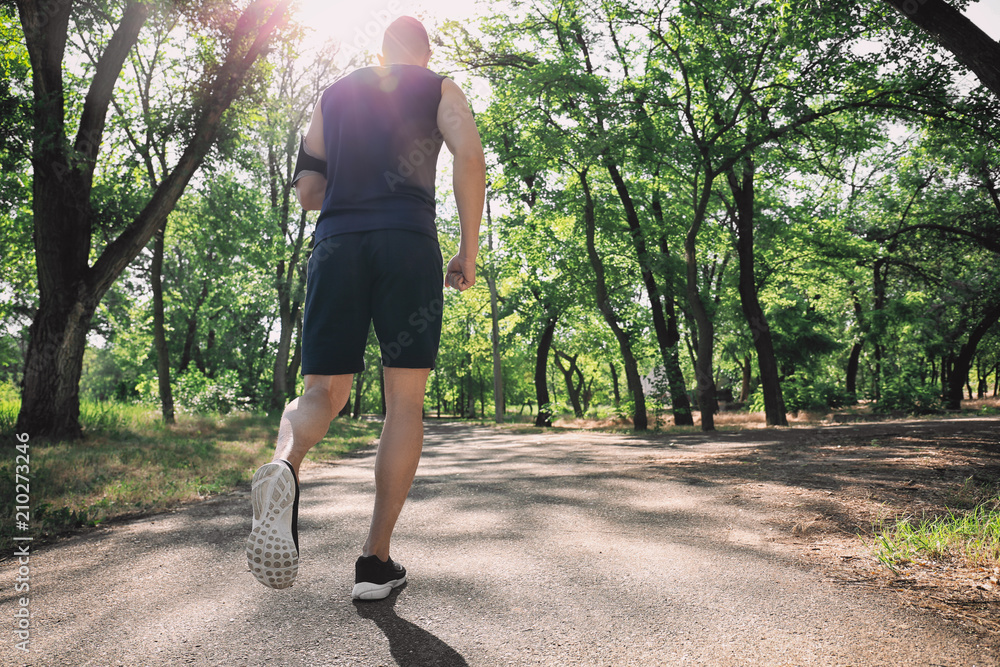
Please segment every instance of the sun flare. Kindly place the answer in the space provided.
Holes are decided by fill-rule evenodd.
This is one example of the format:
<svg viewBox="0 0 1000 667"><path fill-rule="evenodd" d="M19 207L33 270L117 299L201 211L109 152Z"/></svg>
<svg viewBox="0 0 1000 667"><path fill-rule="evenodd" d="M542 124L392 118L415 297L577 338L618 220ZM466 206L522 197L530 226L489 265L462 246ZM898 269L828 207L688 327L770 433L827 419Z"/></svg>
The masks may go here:
<svg viewBox="0 0 1000 667"><path fill-rule="evenodd" d="M422 19L430 31L436 25L451 19L463 20L472 17L480 9L475 2L459 0L385 0L373 2L351 2L323 0L300 0L296 12L299 19L305 26L313 31L309 41L323 42L333 40L340 43L348 53L376 53L380 51L382 36L386 27L397 18L407 15Z"/></svg>

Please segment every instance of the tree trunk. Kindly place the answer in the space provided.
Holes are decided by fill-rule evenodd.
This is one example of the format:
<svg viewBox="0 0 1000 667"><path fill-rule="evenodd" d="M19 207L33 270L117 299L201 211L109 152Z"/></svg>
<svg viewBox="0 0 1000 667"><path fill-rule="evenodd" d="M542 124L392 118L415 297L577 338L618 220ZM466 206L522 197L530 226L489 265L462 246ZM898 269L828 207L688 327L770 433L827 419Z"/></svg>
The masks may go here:
<svg viewBox="0 0 1000 667"><path fill-rule="evenodd" d="M584 387L584 383L582 373L577 364L578 354L571 357L557 349L555 351L556 356L555 360L557 366L564 377L575 418L582 418L584 415L584 410L581 405L580 396L581 392ZM570 366L564 367L561 360L566 360ZM574 375L578 375L579 383L574 381Z"/></svg>
<svg viewBox="0 0 1000 667"><path fill-rule="evenodd" d="M384 368L380 365L378 373L380 392L380 401L381 413L384 417L387 413L385 389Z"/></svg>
<svg viewBox="0 0 1000 667"><path fill-rule="evenodd" d="M613 385L614 407L617 408L620 406L620 391L618 374L614 362L609 362L609 363Z"/></svg>
<svg viewBox="0 0 1000 667"><path fill-rule="evenodd" d="M354 420L359 420L362 414L364 385L366 372L365 369L355 375L354 400L353 412L352 416Z"/></svg>
<svg viewBox="0 0 1000 667"><path fill-rule="evenodd" d="M741 383L741 391L738 399L740 403L745 404L749 401L752 377L752 360L749 355L745 355L743 361L741 368L742 372Z"/></svg>
<svg viewBox="0 0 1000 667"><path fill-rule="evenodd" d="M174 407L171 388L169 354L165 330L165 320L162 278L164 251L165 224L157 232L154 237L154 248L151 266L151 284L153 296L153 329L154 345L157 359L158 381L162 415L165 424L175 424Z"/></svg>
<svg viewBox="0 0 1000 667"><path fill-rule="evenodd" d="M986 310L981 320L972 330L966 343L961 346L948 377L948 392L946 396L946 408L954 410L961 409L962 389L966 383L979 342L992 326L1000 320L1000 302Z"/></svg>
<svg viewBox="0 0 1000 667"><path fill-rule="evenodd" d="M288 379L289 378L287 389L286 401L292 400L297 393L296 388L301 362L301 338L303 319L303 311L299 309L295 325L295 332L292 358L289 365Z"/></svg>
<svg viewBox="0 0 1000 667"><path fill-rule="evenodd" d="M84 100L75 142L66 136L63 64L72 2L58 0L52 3L20 2L18 7L32 70L33 117L32 152L34 235L39 286L39 307L31 326L17 429L35 436L79 438L79 384L87 333L95 309L112 284L161 227L215 141L225 112L240 93L244 80L286 14L290 0L257 0L242 13L227 54L193 123L193 136L172 171L160 184L137 218L116 238L107 244L93 266L89 265L93 219L90 201L93 177L113 91L123 65L152 7L146 3L127 3L120 22L93 69L93 78Z"/></svg>
<svg viewBox="0 0 1000 667"><path fill-rule="evenodd" d="M31 437L78 438L83 434L79 421L79 385L89 324L97 304L85 305L71 298L58 299L45 295L40 301L39 307L29 329L30 342L26 358L22 389L22 403L15 431L28 433Z"/></svg>
<svg viewBox="0 0 1000 667"><path fill-rule="evenodd" d="M788 426L777 364L770 330L758 298L754 266L754 165L749 155L743 162L742 176L738 176L733 169L726 173L736 206L737 247L739 262L739 274L738 287L743 313L749 325L757 357L765 408L766 421L767 425Z"/></svg>
<svg viewBox="0 0 1000 667"><path fill-rule="evenodd" d="M551 401L548 390L547 375L547 361L553 338L558 316L551 316L546 320L546 324L540 336L536 356L534 379L536 398L538 405L538 411L535 421L535 426L542 427L551 427L552 421Z"/></svg>
<svg viewBox="0 0 1000 667"><path fill-rule="evenodd" d="M698 280L698 269L696 243L711 191L710 182L706 179L698 208L695 212L693 221L685 237L686 289L688 302L697 328L697 335L695 367L697 387L698 405L701 415L701 431L714 431L714 415L717 409L713 364L714 324L701 296Z"/></svg>
<svg viewBox="0 0 1000 667"><path fill-rule="evenodd" d="M491 321L492 325L491 333L493 372L493 391L494 397L495 423L503 423L505 412L504 395L500 343L498 303L498 295L496 285L496 271L495 264L487 272L486 278L490 294ZM491 213L489 201L487 197L486 205L488 240L488 247L490 254L490 261L493 265L493 246Z"/></svg>
<svg viewBox="0 0 1000 667"><path fill-rule="evenodd" d="M637 431L646 431L648 426L645 397L628 333L622 329L609 297L605 279L604 265L597 252L595 239L596 233L596 217L594 203L584 169L579 175L585 198L584 215L588 256L595 275L595 288L597 305L618 343L624 362L627 384L634 403L633 428Z"/></svg>

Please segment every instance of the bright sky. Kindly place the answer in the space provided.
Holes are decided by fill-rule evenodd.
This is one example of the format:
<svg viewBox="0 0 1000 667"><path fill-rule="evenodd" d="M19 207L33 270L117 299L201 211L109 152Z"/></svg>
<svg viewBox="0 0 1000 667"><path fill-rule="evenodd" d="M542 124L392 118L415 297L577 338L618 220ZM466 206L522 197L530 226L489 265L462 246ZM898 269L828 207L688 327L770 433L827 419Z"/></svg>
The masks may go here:
<svg viewBox="0 0 1000 667"><path fill-rule="evenodd" d="M986 33L996 40L1000 40L1000 5L994 0L981 0L970 6L964 13L966 16L980 27Z"/></svg>
<svg viewBox="0 0 1000 667"><path fill-rule="evenodd" d="M448 19L464 21L474 16L479 8L472 0L382 0L349 2L342 0L299 0L300 8L298 15L304 24L317 30L314 38L318 43L332 38L341 41L349 52L366 51L376 53L380 51L382 36L385 29L396 18L407 15L421 19L430 28Z"/></svg>

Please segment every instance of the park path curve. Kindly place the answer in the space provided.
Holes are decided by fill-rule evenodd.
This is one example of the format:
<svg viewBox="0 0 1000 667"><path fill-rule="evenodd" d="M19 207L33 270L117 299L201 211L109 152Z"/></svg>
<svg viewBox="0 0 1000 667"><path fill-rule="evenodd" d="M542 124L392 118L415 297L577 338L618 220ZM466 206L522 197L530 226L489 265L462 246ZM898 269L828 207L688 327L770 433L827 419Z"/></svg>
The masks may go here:
<svg viewBox="0 0 1000 667"><path fill-rule="evenodd" d="M690 448L727 451L747 445L732 436L683 435L670 439L596 433L522 433L458 424L428 424L424 457L394 538L393 555L407 566L411 582L381 603L352 604L353 564L366 531L373 488L371 447L332 464L312 464L303 470L300 512L301 569L293 588L275 592L258 584L246 569L242 546L250 527L248 490L63 540L32 554L32 651L27 656L15 651L11 637L0 647L0 665L315 665L432 667L707 665L997 665L997 657L935 616L900 607L893 599L828 580L771 547L768 516L751 505L730 503L731 489L672 471L671 460ZM0 598L6 611L16 604L12 585L4 587ZM6 581L12 581L15 565L9 559L2 566Z"/></svg>

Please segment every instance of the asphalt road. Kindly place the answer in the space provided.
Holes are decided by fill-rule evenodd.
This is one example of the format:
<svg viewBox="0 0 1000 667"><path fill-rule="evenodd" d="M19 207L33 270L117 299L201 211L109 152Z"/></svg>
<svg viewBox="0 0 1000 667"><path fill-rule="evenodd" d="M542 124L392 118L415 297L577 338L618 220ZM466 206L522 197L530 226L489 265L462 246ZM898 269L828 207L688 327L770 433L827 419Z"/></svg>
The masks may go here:
<svg viewBox="0 0 1000 667"><path fill-rule="evenodd" d="M31 554L31 653L18 652L11 632L0 647L3 665L399 665L404 667L547 665L639 666L654 665L996 665L998 660L968 636L934 616L900 607L894 599L828 580L772 546L768 516L751 505L731 503L729 488L671 473L670 460L688 447L727 449L741 446L738 439L683 435L672 442L605 434L512 434L454 424L428 426L424 458L394 537L393 557L408 567L409 583L381 603L352 603L353 566L367 527L373 488L373 449L330 465L313 465L303 470L299 527L302 564L294 587L279 592L262 587L247 570L242 546L251 526L249 490L64 540ZM15 561L3 562L2 612L13 622Z"/></svg>

